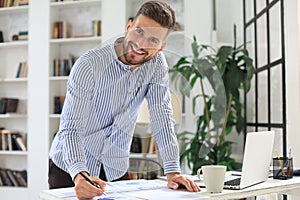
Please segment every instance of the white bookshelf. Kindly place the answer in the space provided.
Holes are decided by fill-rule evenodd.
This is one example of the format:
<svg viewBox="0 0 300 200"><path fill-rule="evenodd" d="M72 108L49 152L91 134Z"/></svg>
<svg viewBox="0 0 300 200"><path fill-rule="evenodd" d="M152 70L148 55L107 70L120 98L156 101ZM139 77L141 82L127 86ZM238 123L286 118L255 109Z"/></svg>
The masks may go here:
<svg viewBox="0 0 300 200"><path fill-rule="evenodd" d="M27 125L28 119L27 111L28 89L28 78L16 78L17 71L20 63L28 60L28 41L12 41L12 35L18 35L19 31L28 31L28 14L29 6L19 6L17 7L0 8L0 30L2 30L4 42L0 43L0 58L1 62L0 67L0 98L18 98L19 100L18 108L16 113L10 113L0 114L0 127L11 130L18 131L23 137L24 140L28 134L28 129ZM0 150L0 168L4 169L19 170L28 170L28 151L4 150ZM12 199L28 192L28 187L0 187L0 193L1 199Z"/></svg>
<svg viewBox="0 0 300 200"><path fill-rule="evenodd" d="M93 35L93 20L102 20L102 0L85 0L83 1L50 2L50 15L49 26L51 27L50 32L49 44L50 48L49 68L49 103L50 101L49 110L49 148L53 137L58 130L60 115L54 112L54 97L59 96L65 96L66 92L66 85L68 76L57 76L54 74L53 59L68 59L70 68L72 65L70 58L71 55L77 58L86 51L101 45L102 35ZM53 24L57 21L65 21L68 25L67 27L68 37L64 38L53 38Z"/></svg>
<svg viewBox="0 0 300 200"><path fill-rule="evenodd" d="M4 48L17 47L26 47L28 45L28 41L14 41L12 42L8 42L0 43L0 48Z"/></svg>
<svg viewBox="0 0 300 200"><path fill-rule="evenodd" d="M89 37L81 37L67 38L55 39L51 39L50 42L52 44L76 44L89 42L94 44L95 46L95 42L97 44L101 44L101 37L99 36L93 36Z"/></svg>

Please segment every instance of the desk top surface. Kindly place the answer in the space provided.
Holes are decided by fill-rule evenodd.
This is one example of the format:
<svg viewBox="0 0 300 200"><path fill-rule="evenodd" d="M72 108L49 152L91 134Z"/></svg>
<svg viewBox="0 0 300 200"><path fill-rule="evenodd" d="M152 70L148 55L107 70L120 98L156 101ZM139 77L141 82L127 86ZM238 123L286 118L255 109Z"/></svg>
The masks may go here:
<svg viewBox="0 0 300 200"><path fill-rule="evenodd" d="M225 190L221 193L215 194L211 194L206 192L204 187L201 192L195 193L188 192L184 189L180 190L172 190L168 188L165 180L155 180L150 184L155 184L155 187L147 189L143 189L134 191L128 191L112 192L114 193L107 192L106 196L101 196L94 198L94 200L107 199L107 198L114 199L209 199L216 200L223 199L236 199L278 193L280 194L295 193L296 190L300 191L300 177L295 177L288 180L277 180L270 178L265 182L256 185L240 190ZM44 200L76 200L75 194L73 188L63 188L61 189L48 190L42 191L39 195L39 197Z"/></svg>

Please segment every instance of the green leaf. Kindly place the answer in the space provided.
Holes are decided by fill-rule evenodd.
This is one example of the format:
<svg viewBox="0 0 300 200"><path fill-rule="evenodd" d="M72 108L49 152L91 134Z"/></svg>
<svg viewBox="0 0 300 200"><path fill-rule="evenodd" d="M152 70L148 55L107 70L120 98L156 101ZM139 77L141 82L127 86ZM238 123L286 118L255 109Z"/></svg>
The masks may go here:
<svg viewBox="0 0 300 200"><path fill-rule="evenodd" d="M233 51L233 47L229 46L221 46L218 51L216 57L215 61L217 64L218 69L222 75L225 72L226 66L227 61L230 56L232 55Z"/></svg>
<svg viewBox="0 0 300 200"><path fill-rule="evenodd" d="M194 40L192 44L192 49L194 57L197 58L199 57L199 53L198 52L199 46L197 42L196 38L194 35Z"/></svg>

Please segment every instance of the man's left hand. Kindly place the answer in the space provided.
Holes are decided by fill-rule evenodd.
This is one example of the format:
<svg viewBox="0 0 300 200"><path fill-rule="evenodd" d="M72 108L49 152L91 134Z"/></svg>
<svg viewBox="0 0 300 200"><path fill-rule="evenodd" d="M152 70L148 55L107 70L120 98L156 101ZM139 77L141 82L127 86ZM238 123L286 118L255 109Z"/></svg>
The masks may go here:
<svg viewBox="0 0 300 200"><path fill-rule="evenodd" d="M171 173L166 175L167 177L168 183L168 187L172 189L178 189L181 185L185 187L189 192L199 192L201 191L199 186L192 180L186 177L181 175L182 174L175 173Z"/></svg>

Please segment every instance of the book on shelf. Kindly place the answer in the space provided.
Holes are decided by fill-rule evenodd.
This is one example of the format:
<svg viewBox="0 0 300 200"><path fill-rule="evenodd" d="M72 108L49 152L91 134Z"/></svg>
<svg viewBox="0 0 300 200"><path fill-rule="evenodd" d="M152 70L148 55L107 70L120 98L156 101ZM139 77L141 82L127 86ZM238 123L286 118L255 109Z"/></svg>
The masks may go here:
<svg viewBox="0 0 300 200"><path fill-rule="evenodd" d="M18 108L19 99L17 98L7 98L6 109L6 113L16 113Z"/></svg>
<svg viewBox="0 0 300 200"><path fill-rule="evenodd" d="M94 20L92 21L93 27L93 36L98 37L96 36L101 36L101 31L102 33L101 26L101 20Z"/></svg>
<svg viewBox="0 0 300 200"><path fill-rule="evenodd" d="M133 137L131 145L130 152L135 153L141 153L141 141L140 137L134 136Z"/></svg>
<svg viewBox="0 0 300 200"><path fill-rule="evenodd" d="M3 33L0 29L0 43L3 43L4 42ZM0 1L1 1L2 0L0 0Z"/></svg>
<svg viewBox="0 0 300 200"><path fill-rule="evenodd" d="M27 180L27 175L24 174L25 173L27 172L25 171L13 171L13 175L14 175L17 181L19 186L27 187L27 183L26 178ZM23 175L22 174L23 172Z"/></svg>
<svg viewBox="0 0 300 200"><path fill-rule="evenodd" d="M157 150L157 146L155 141L155 137L153 135L149 135L145 136L134 135L133 139L132 140L130 151L132 153L152 154L155 154Z"/></svg>
<svg viewBox="0 0 300 200"><path fill-rule="evenodd" d="M8 175L6 171L6 169L1 169L0 167L0 173L3 184L3 186L12 186L12 183L8 176Z"/></svg>
<svg viewBox="0 0 300 200"><path fill-rule="evenodd" d="M6 114L7 99L8 98L0 98L0 114Z"/></svg>
<svg viewBox="0 0 300 200"><path fill-rule="evenodd" d="M18 184L18 183L12 172L12 170L8 169L7 168L6 172L8 176L8 177L10 180L12 184L12 186L16 186L17 188Z"/></svg>
<svg viewBox="0 0 300 200"><path fill-rule="evenodd" d="M18 40L28 40L28 31L19 31L18 36Z"/></svg>
<svg viewBox="0 0 300 200"><path fill-rule="evenodd" d="M26 61L22 61L24 62L19 62L18 69L17 68L16 78L23 78L28 76L28 62Z"/></svg>
<svg viewBox="0 0 300 200"><path fill-rule="evenodd" d="M152 154L156 153L157 149L157 145L155 139L155 138L153 135L150 140L148 153L151 154Z"/></svg>
<svg viewBox="0 0 300 200"><path fill-rule="evenodd" d="M2 182L1 171L0 173L0 186L3 186L3 180Z"/></svg>
<svg viewBox="0 0 300 200"><path fill-rule="evenodd" d="M19 6L28 5L29 1L27 0L0 0L0 8L8 7L12 7Z"/></svg>
<svg viewBox="0 0 300 200"><path fill-rule="evenodd" d="M66 38L70 37L70 24L66 21L57 21L53 23L53 30L52 37L53 39Z"/></svg>
<svg viewBox="0 0 300 200"><path fill-rule="evenodd" d="M3 168L0 168L0 186L5 186L22 187L27 187L27 171L25 170L15 170Z"/></svg>
<svg viewBox="0 0 300 200"><path fill-rule="evenodd" d="M71 68L70 64L70 60L68 59L59 59L55 58L57 59L53 59L53 76L68 76L70 73Z"/></svg>
<svg viewBox="0 0 300 200"><path fill-rule="evenodd" d="M0 98L0 114L12 113L16 113L18 109L19 99L17 98L12 98L2 97L4 98Z"/></svg>
<svg viewBox="0 0 300 200"><path fill-rule="evenodd" d="M71 68L73 66L78 58L79 57L71 54L70 55ZM71 70L71 69L70 68L70 70Z"/></svg>
<svg viewBox="0 0 300 200"><path fill-rule="evenodd" d="M13 2L13 6L19 6L19 3L22 1L20 0L14 0Z"/></svg>
<svg viewBox="0 0 300 200"><path fill-rule="evenodd" d="M11 134L13 146L13 150L16 150L27 151L27 149L23 138L21 134L17 133L13 133Z"/></svg>
<svg viewBox="0 0 300 200"><path fill-rule="evenodd" d="M6 151L12 150L12 143L11 139L10 134L7 133L7 130L2 130L0 131L1 137L1 150Z"/></svg>
<svg viewBox="0 0 300 200"><path fill-rule="evenodd" d="M20 0L18 5L21 6L28 5L29 4L29 0Z"/></svg>
<svg viewBox="0 0 300 200"><path fill-rule="evenodd" d="M10 130L4 129L5 130L0 130L0 150L7 151L25 151L27 150L24 139L23 138L21 134L17 131Z"/></svg>
<svg viewBox="0 0 300 200"><path fill-rule="evenodd" d="M54 99L54 114L61 114L65 99L65 96L55 96Z"/></svg>

